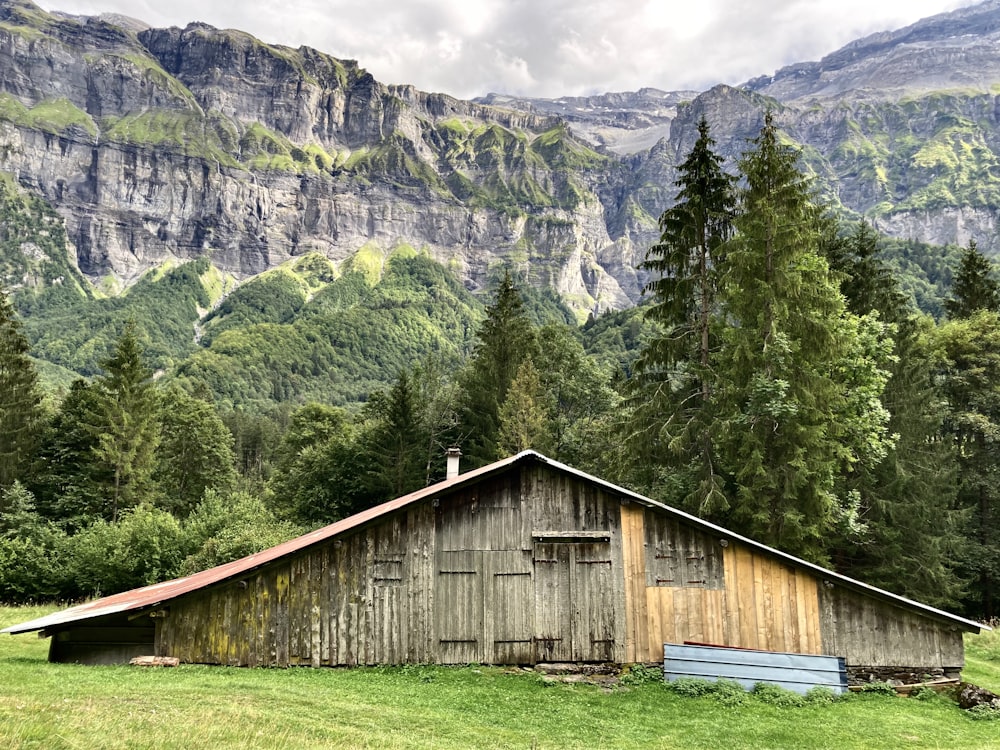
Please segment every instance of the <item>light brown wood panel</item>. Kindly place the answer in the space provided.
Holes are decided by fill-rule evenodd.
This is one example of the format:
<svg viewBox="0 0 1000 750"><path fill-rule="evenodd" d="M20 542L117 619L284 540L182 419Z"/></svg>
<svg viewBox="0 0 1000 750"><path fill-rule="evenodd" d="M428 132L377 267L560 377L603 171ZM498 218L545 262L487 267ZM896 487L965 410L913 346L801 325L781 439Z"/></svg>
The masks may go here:
<svg viewBox="0 0 1000 750"><path fill-rule="evenodd" d="M754 551L739 543L731 543L724 552L726 591L723 610L725 619L730 621L722 629L725 644L739 647L805 653L825 653L816 646L821 640L821 626L818 609L817 582L814 577L760 552Z"/></svg>
<svg viewBox="0 0 1000 750"><path fill-rule="evenodd" d="M645 550L644 545L644 508L634 503L621 505L621 536L624 588L625 640L625 660L630 663L652 661L649 636L651 629L650 619L653 615L648 608L646 590Z"/></svg>

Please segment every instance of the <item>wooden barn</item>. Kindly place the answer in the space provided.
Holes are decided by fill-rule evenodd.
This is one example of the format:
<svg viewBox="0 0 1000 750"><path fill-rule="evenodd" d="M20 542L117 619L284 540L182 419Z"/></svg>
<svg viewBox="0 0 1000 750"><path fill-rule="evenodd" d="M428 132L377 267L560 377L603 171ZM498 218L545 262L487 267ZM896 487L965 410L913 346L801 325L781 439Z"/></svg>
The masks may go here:
<svg viewBox="0 0 1000 750"><path fill-rule="evenodd" d="M51 637L50 660L108 664L147 654L178 657L182 662L253 666L437 663L531 664L541 662L661 662L664 642L708 644L845 657L850 669L956 673L964 666L963 632L980 632L980 624L872 587L768 547L532 452L528 451L378 506L263 552L191 576L100 599L7 629L11 634L32 631Z"/></svg>

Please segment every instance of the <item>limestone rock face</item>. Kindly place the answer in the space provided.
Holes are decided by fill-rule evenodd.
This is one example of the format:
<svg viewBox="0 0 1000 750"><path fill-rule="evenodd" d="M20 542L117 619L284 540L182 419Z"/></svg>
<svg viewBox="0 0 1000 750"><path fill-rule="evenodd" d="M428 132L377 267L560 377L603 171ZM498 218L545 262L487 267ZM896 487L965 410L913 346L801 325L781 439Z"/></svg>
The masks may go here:
<svg viewBox="0 0 1000 750"><path fill-rule="evenodd" d="M208 255L221 270L246 278L313 250L340 264L363 247L388 253L401 244L423 250L460 272L469 289L481 288L497 264L513 266L532 284L553 286L579 313L633 305L647 281L637 266L658 235L657 218L675 199L676 168L695 142L699 118L707 117L719 151L732 171L770 109L791 143L798 145L822 195L848 217L867 217L888 234L938 243L977 240L982 249L1000 251L997 229L1000 195L1000 100L988 87L1000 79L1000 0L931 19L901 31L862 39L816 63L804 63L736 88L720 85L702 93L644 91L585 98L526 100L494 95L475 102L380 83L357 64L307 48L291 49L201 24L160 30L121 16L77 17L47 13L27 0L0 0L0 169L52 204L64 219L80 270L93 279L110 276L126 285L165 261Z"/></svg>
<svg viewBox="0 0 1000 750"><path fill-rule="evenodd" d="M412 245L461 270L470 289L483 285L492 266L505 262L520 268L532 283L552 285L581 312L632 305L641 292L633 255L655 238L655 223L647 219L612 237L605 216L616 214L624 176L616 160L582 145L552 116L493 107L379 83L353 61L340 61L316 51L269 46L246 34L192 24L185 28L155 29L109 19L57 16L21 1L0 3L0 93L15 115L0 121L0 169L15 172L21 184L47 198L63 216L82 271L93 278L110 275L127 284L163 261L208 255L220 269L247 278L305 252L318 251L338 263L372 243L386 253L400 244Z"/></svg>

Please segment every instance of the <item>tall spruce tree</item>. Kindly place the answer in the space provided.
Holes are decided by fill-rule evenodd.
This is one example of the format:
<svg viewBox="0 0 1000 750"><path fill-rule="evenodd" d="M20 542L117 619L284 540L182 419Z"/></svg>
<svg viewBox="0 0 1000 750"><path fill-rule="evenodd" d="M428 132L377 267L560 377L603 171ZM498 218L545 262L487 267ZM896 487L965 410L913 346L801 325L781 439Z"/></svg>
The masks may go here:
<svg viewBox="0 0 1000 750"><path fill-rule="evenodd" d="M848 575L936 606L954 606L962 596L962 582L956 571L963 544L963 514L955 509L956 488L955 453L952 444L939 438L947 405L933 377L935 363L926 338L931 321L918 317L888 266L880 258L880 235L865 221L846 234L837 233L835 224L823 245L832 269L841 276L840 285L852 313L859 315L875 314L892 325L893 359L887 366L891 375L880 400L890 415L887 431L896 438L885 457L861 455L853 467L838 478L838 496L853 496L858 504L858 527L842 527L834 554L836 567Z"/></svg>
<svg viewBox="0 0 1000 750"><path fill-rule="evenodd" d="M973 613L989 618L1000 613L997 588L1000 583L1000 453L1000 338L1000 286L994 276L993 264L978 250L975 241L970 241L962 255L949 298L943 303L951 321L941 326L937 332L946 359L939 375L950 407L944 428L953 437L958 459L958 506L968 514L966 530L967 543L961 569L971 578L971 591L967 603Z"/></svg>
<svg viewBox="0 0 1000 750"><path fill-rule="evenodd" d="M159 413L161 436L156 455L154 479L164 507L179 518L186 518L209 489L224 493L232 489L236 482L233 448L233 437L222 421L208 397L189 394L175 383L162 392Z"/></svg>
<svg viewBox="0 0 1000 750"><path fill-rule="evenodd" d="M944 301L945 309L950 319L969 318L978 310L1000 311L1000 285L995 278L993 264L978 249L975 240L970 240L968 246L964 249L952 287L950 297Z"/></svg>
<svg viewBox="0 0 1000 750"><path fill-rule="evenodd" d="M6 293L0 289L0 491L12 485L16 479L24 479L38 446L39 432L43 425L43 413L36 369L29 356L29 346L22 333L12 305Z"/></svg>
<svg viewBox="0 0 1000 750"><path fill-rule="evenodd" d="M373 504L395 498L424 486L427 460L426 451L428 439L425 433L421 410L425 405L418 402L418 395L413 375L405 370L400 372L391 389L373 394L365 405L363 412L367 427L362 443L367 465L365 486Z"/></svg>
<svg viewBox="0 0 1000 750"><path fill-rule="evenodd" d="M486 317L477 332L477 339L472 356L461 378L462 398L460 411L463 455L472 466L484 465L500 457L498 438L500 426L499 411L523 361L534 357L537 346L535 330L524 309L523 300L509 272L505 271L495 295L493 303L487 307Z"/></svg>
<svg viewBox="0 0 1000 750"><path fill-rule="evenodd" d="M967 605L971 614L991 619L999 614L998 589L1000 582L1000 385L1000 313L980 309L970 317L955 319L940 326L934 333L945 359L938 375L949 406L944 426L945 432L952 438L958 457L958 506L969 515L965 532L967 544L960 568L972 579Z"/></svg>
<svg viewBox="0 0 1000 750"><path fill-rule="evenodd" d="M134 321L128 321L110 357L102 363L105 374L96 379L96 404L88 422L89 430L96 440L93 452L94 458L110 472L112 482L105 489L109 505L109 521L116 522L121 511L148 498L155 461L155 451L160 439L159 400L152 378L152 372L143 361L143 350Z"/></svg>
<svg viewBox="0 0 1000 750"><path fill-rule="evenodd" d="M720 295L727 321L717 367L720 379L716 433L721 459L732 473L735 486L731 501L733 522L755 538L807 558L825 561L832 527L851 508L834 494L836 475L852 464L860 451L885 451L887 440L885 423L889 417L877 400L888 374L882 368L889 351L879 322L850 315L837 284L820 249L822 223L795 150L782 143L770 111L760 133L738 165L745 182L735 223L736 235L728 244Z"/></svg>
<svg viewBox="0 0 1000 750"><path fill-rule="evenodd" d="M553 446L552 426L550 417L553 407L543 388L539 375L531 359L524 359L499 411L498 449L502 455L513 455L529 448L545 453L550 453Z"/></svg>
<svg viewBox="0 0 1000 750"><path fill-rule="evenodd" d="M684 476L678 488L683 497L675 498L705 516L726 505L711 436L714 376L711 360L716 345L716 300L721 252L732 231L734 197L733 178L723 171L721 157L714 152L707 120L703 117L698 124L698 140L678 170L676 203L660 216L661 240L650 248L642 267L654 274L646 289L654 297L645 317L657 324L658 334L646 343L637 359L632 401L633 407L629 443L647 468Z"/></svg>

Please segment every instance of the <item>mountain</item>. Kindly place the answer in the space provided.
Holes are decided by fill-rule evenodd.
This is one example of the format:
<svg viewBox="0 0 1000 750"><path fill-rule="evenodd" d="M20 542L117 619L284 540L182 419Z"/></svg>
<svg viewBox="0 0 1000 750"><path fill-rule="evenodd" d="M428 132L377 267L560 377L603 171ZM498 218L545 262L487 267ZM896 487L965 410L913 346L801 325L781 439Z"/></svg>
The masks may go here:
<svg viewBox="0 0 1000 750"><path fill-rule="evenodd" d="M925 19L907 28L862 38L816 62L793 65L736 87L720 85L703 92L642 91L542 100L493 94L472 102L379 83L357 63L310 49L269 45L245 33L195 24L160 30L125 16L80 17L46 12L27 0L0 0L0 176L0 283L14 290L37 356L84 374L93 372L124 316L136 317L147 327L156 367L200 373L222 389L230 376L250 383L254 371L277 377L277 370L250 360L236 334L256 325L258 339L297 347L283 380L253 397L267 400L295 388L296 379L335 356L313 346L349 307L353 322L396 324L373 311L394 309L395 298L422 300L428 315L418 323L425 347L459 355L479 311L453 288L441 310L416 291L446 268L466 293L481 291L504 265L537 290L554 290L581 322L594 312L628 308L639 301L646 278L635 268L657 236L657 216L674 201L676 166L693 145L703 115L731 169L770 108L789 142L798 144L819 191L844 218L868 217L882 232L906 242L905 268L919 270L913 293L931 310L950 256L923 246L976 241L987 252L1000 253L1000 0ZM363 397L364 388L390 377L414 352L390 336L379 363L357 374L367 385L314 394L342 401ZM342 309L323 302L353 289L353 303Z"/></svg>
<svg viewBox="0 0 1000 750"><path fill-rule="evenodd" d="M384 86L356 64L306 48L292 49L265 44L244 33L193 23L185 28L155 29L116 18L80 18L46 13L26 0L0 2L0 169L16 174L20 184L50 202L63 218L81 271L94 281L109 277L126 286L163 261L208 256L221 271L246 279L304 253L319 252L339 265L362 247L374 244L386 255L400 243L422 248L457 271L471 290L483 286L492 265L512 262L535 284L557 288L584 316L590 308L628 306L638 298L642 284L634 269L656 226L648 216L627 216L626 170L616 159L582 144L558 118L481 105L402 86Z"/></svg>

